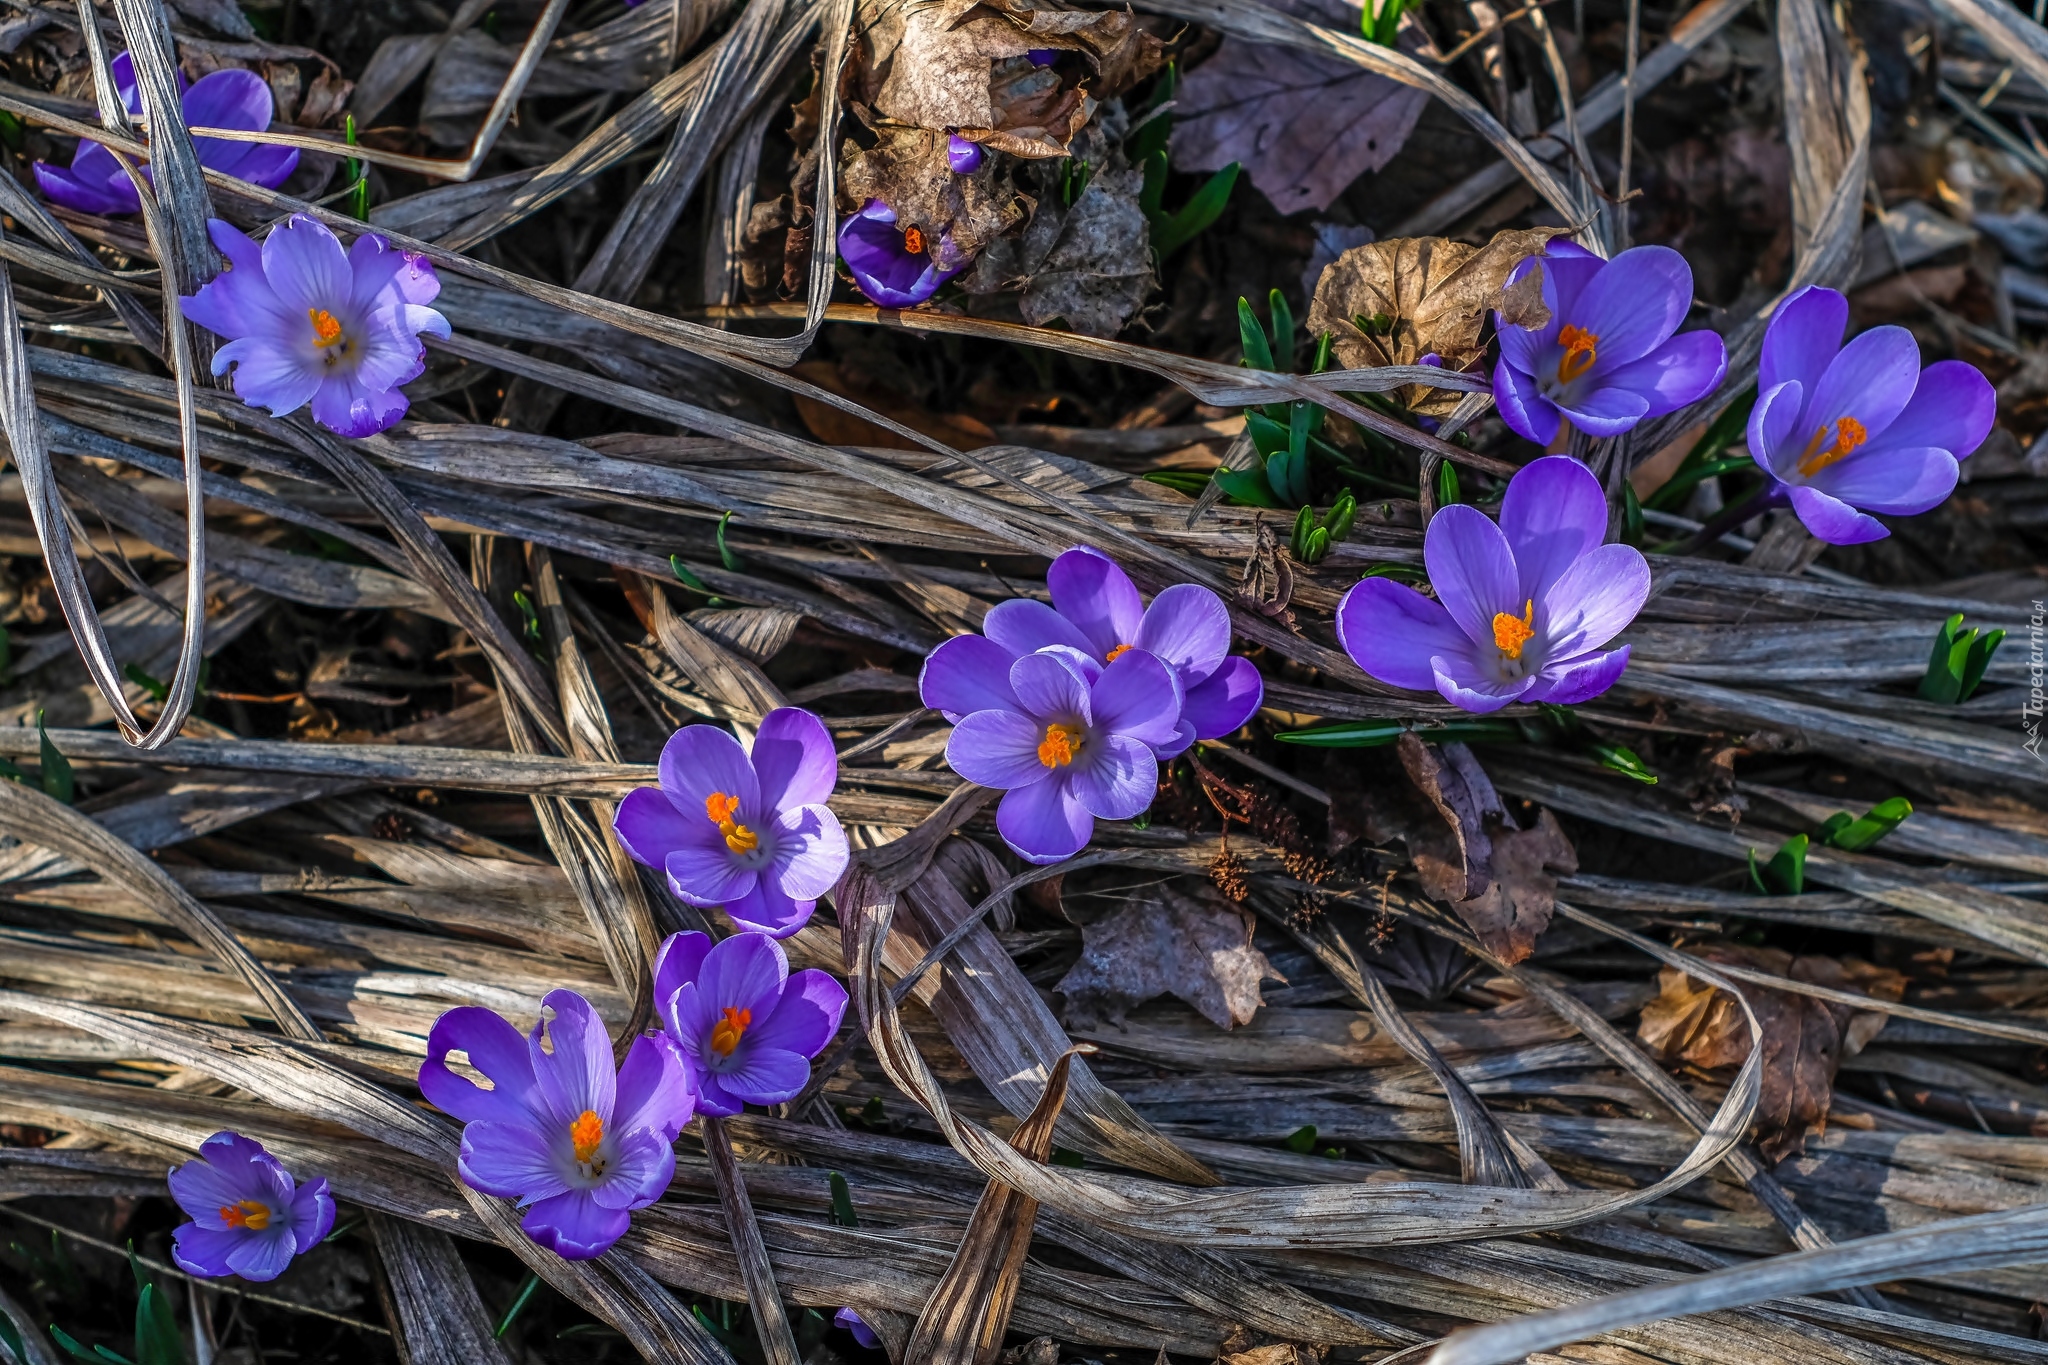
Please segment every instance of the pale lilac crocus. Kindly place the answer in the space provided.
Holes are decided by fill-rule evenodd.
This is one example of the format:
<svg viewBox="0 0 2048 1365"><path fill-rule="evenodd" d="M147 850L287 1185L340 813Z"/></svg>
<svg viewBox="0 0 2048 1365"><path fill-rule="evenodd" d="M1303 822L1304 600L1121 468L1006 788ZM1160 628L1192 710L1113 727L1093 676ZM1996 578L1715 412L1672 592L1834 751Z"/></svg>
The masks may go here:
<svg viewBox="0 0 2048 1365"><path fill-rule="evenodd" d="M798 1096L810 1079L811 1061L836 1034L848 1000L846 989L830 975L814 968L791 973L781 943L760 933L740 933L713 944L705 933L672 934L662 945L654 972L654 1001L665 1028L692 1073L699 1112L719 1116L737 1115L749 1103L769 1106Z"/></svg>
<svg viewBox="0 0 2048 1365"><path fill-rule="evenodd" d="M1055 646L1003 662L993 641L981 642L990 648L939 649L928 660L920 683L927 704L972 703L956 724L946 749L949 764L963 779L1005 791L997 812L997 829L1014 853L1032 863L1054 863L1074 855L1090 841L1095 819L1130 819L1149 807L1158 783L1158 752L1177 743L1182 697L1171 668L1157 656L1138 648L1121 651L1109 662L1070 646Z"/></svg>
<svg viewBox="0 0 2048 1365"><path fill-rule="evenodd" d="M429 305L441 286L425 257L395 250L378 234L362 233L346 251L327 226L296 213L274 226L261 246L228 222L210 220L210 237L228 261L219 275L183 302L186 317L228 340L215 354L213 374L233 369L234 392L246 403L281 417L309 404L316 422L344 437L359 438L387 429L404 416L409 401L399 386L420 376L426 361L420 335L450 336L447 319Z"/></svg>
<svg viewBox="0 0 2048 1365"><path fill-rule="evenodd" d="M1058 555L1047 572L1052 604L1018 598L998 604L985 615L982 636L960 636L943 643L928 660L921 683L924 701L956 722L967 713L1006 704L1008 667L1019 657L1050 647L1068 648L1101 666L1134 649L1155 655L1172 670L1182 703L1173 738L1154 748L1158 758L1176 757L1199 739L1214 739L1237 730L1256 712L1263 698L1263 679L1249 659L1229 654L1231 631L1228 610L1216 593L1198 584L1169 585L1147 605L1125 572L1100 551L1083 546Z"/></svg>
<svg viewBox="0 0 2048 1365"><path fill-rule="evenodd" d="M37 161L32 167L40 189L51 202L79 212L110 216L138 213L141 205L133 182L111 152L98 143L82 138L68 169ZM246 69L222 69L188 85L181 73L176 73L185 125L255 132L270 128L275 108L272 92L260 75ZM299 153L296 148L195 137L193 147L202 166L270 189L282 184L298 165ZM118 96L131 117L141 118L143 112L130 52L121 52L109 64Z"/></svg>
<svg viewBox="0 0 2048 1365"><path fill-rule="evenodd" d="M428 1057L418 1073L421 1092L430 1102L465 1124L457 1166L464 1183L484 1193L518 1200L525 1211L521 1227L535 1243L571 1260L598 1257L627 1231L631 1212L653 1203L669 1185L674 1169L673 1140L693 1114L695 1095L688 1070L665 1035L636 1037L622 1065L614 1067L612 1043L603 1021L581 994L556 989L542 1001L547 1014L526 1037L497 1013L474 1006L444 1012L430 1031ZM491 1086L483 1089L450 1068L447 1057L458 1049Z"/></svg>
<svg viewBox="0 0 2048 1365"><path fill-rule="evenodd" d="M1680 254L1662 246L1635 247L1607 261L1568 241L1552 240L1543 254L1520 264L1511 280L1540 267L1549 322L1538 330L1501 322L1493 391L1501 417L1516 433L1546 446L1556 438L1563 417L1588 436L1609 437L1629 430L1642 420L1671 412L1711 393L1726 371L1726 348L1719 335L1705 330L1674 335L1692 305L1692 276Z"/></svg>
<svg viewBox="0 0 2048 1365"><path fill-rule="evenodd" d="M899 308L915 307L929 300L945 282L964 270L972 260L955 247L949 234L933 243L926 232L914 225L899 230L896 212L876 197L842 223L838 236L838 254L853 276L857 287L870 301L882 307Z"/></svg>
<svg viewBox="0 0 2048 1365"><path fill-rule="evenodd" d="M1424 554L1434 598L1382 577L1365 578L1348 592L1337 608L1336 634L1351 658L1370 676L1395 687L1435 691L1468 712L1492 712L1516 701L1572 704L1598 696L1612 686L1627 665L1630 648L1602 649L1637 615L1649 593L1650 573L1642 553L1624 544L1604 544L1608 510L1598 479L1568 455L1536 460L1513 475L1503 500L1499 526L1470 505L1447 505L1429 522Z"/></svg>
<svg viewBox="0 0 2048 1365"><path fill-rule="evenodd" d="M750 752L726 731L706 724L682 728L665 745L659 764L660 787L631 792L618 808L614 826L622 845L638 862L665 871L671 891L690 905L723 908L736 926L781 938L797 932L812 915L818 898L838 881L850 858L845 833L827 804L836 784L838 766L830 735L817 715L799 708L779 708L763 718Z"/></svg>
<svg viewBox="0 0 2048 1365"><path fill-rule="evenodd" d="M1875 327L1842 345L1849 307L1842 293L1808 286L1782 303L1767 329L1760 358L1758 398L1748 423L1749 452L1771 482L1749 512L1787 501L1808 529L1825 542L1840 545L1864 543L1890 534L1869 512L1910 516L1930 509L1948 497L1958 479L1958 462L1980 447L1996 420L1996 393L1976 367L1951 359L1921 369L1918 343L1903 326Z"/></svg>
<svg viewBox="0 0 2048 1365"><path fill-rule="evenodd" d="M173 1232L173 1258L179 1267L192 1275L210 1278L232 1275L258 1282L273 1280L299 1255L322 1243L333 1226L336 1208L325 1178L315 1178L300 1186L259 1142L232 1131L220 1131L200 1146L198 1158L169 1171L171 1195L191 1220Z"/></svg>

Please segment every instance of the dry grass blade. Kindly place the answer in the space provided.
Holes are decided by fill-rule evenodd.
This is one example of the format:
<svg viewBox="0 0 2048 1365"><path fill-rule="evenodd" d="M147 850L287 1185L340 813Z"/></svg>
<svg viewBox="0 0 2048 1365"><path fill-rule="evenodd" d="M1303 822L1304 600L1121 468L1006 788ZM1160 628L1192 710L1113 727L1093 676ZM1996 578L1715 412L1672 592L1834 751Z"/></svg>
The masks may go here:
<svg viewBox="0 0 2048 1365"><path fill-rule="evenodd" d="M468 1272L448 1234L374 1211L367 1215L389 1287L390 1309L404 1334L408 1365L510 1365L511 1358L493 1333L491 1323Z"/></svg>
<svg viewBox="0 0 2048 1365"><path fill-rule="evenodd" d="M800 1356L749 1195L722 1118L707 1114L699 1116L705 1147L740 1270L768 1365L797 1365Z"/></svg>

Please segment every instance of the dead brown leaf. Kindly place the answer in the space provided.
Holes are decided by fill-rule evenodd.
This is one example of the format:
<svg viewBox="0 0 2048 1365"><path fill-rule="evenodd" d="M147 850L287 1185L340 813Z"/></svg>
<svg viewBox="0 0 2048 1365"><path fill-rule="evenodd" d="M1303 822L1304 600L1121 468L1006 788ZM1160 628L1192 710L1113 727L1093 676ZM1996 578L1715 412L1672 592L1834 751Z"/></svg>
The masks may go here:
<svg viewBox="0 0 2048 1365"><path fill-rule="evenodd" d="M1221 1029L1248 1023L1263 1002L1259 983L1264 979L1284 980L1252 941L1255 918L1231 905L1209 887L1194 883L1165 886L1155 898L1140 901L1083 928L1084 953L1054 989L1066 996L1068 1019L1079 1027L1092 1027L1104 1021L1120 1026L1126 1012L1149 999L1170 993L1189 1004Z"/></svg>
<svg viewBox="0 0 2048 1365"><path fill-rule="evenodd" d="M1503 290L1508 274L1523 260L1541 250L1558 228L1503 230L1482 248L1442 238L1402 238L1370 243L1348 250L1323 272L1310 308L1309 334L1333 333L1337 357L1349 368L1417 364L1426 355L1437 355L1446 369L1466 371L1483 358L1483 332L1489 311L1500 308L1527 326L1548 322L1539 283ZM1447 415L1462 396L1457 392L1412 385L1402 393L1411 410L1435 416Z"/></svg>
<svg viewBox="0 0 2048 1365"><path fill-rule="evenodd" d="M1801 1149L1809 1132L1824 1129L1832 1097L1832 1085L1841 1057L1859 1052L1884 1026L1887 1016L1767 987L1745 987L1744 992L1763 1032L1763 1070L1756 1122L1758 1146L1774 1162ZM1727 993L1666 966L1659 974L1660 995L1642 1010L1637 1036L1667 1063L1682 1062L1708 1071L1737 1066L1749 1056L1749 1028L1738 1003ZM1854 959L1793 955L1783 949L1708 943L1690 949L1697 957L1886 1000L1901 999L1907 980L1898 972Z"/></svg>
<svg viewBox="0 0 2048 1365"><path fill-rule="evenodd" d="M1218 1348L1218 1365L1320 1365L1327 1353L1327 1347L1288 1341L1275 1342L1238 1324L1225 1338Z"/></svg>
<svg viewBox="0 0 2048 1365"><path fill-rule="evenodd" d="M1241 568L1236 596L1240 605L1263 616L1282 618L1292 629L1292 616L1289 609L1294 587L1292 568L1287 558L1280 554L1276 534L1262 516L1255 525L1254 549Z"/></svg>

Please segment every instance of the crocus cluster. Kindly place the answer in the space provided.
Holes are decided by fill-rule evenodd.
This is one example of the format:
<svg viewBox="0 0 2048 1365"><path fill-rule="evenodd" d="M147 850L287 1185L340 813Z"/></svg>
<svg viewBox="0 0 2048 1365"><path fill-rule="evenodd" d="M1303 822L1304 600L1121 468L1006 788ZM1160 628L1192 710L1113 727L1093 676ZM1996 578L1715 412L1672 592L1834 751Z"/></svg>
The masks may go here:
<svg viewBox="0 0 2048 1365"><path fill-rule="evenodd" d="M1642 553L1626 545L1604 543L1608 508L1597 478L1569 456L1551 456L1524 466L1508 483L1498 525L1470 505L1447 505L1430 521L1423 550L1433 597L1380 576L1364 579L1348 592L1337 608L1336 633L1350 656L1368 675L1395 687L1435 691L1468 712L1492 712L1516 701L1574 704L1602 694L1626 668L1630 648L1602 648L1634 619L1649 594L1650 574Z"/></svg>
<svg viewBox="0 0 2048 1365"><path fill-rule="evenodd" d="M1542 255L1521 263L1511 280L1539 267L1550 321L1539 330L1501 322L1493 392L1502 419L1521 436L1546 445L1557 437L1563 417L1588 436L1607 437L1626 432L1642 420L1672 412L1709 394L1727 369L1722 338L1709 330L1673 335L1692 305L1691 269L1677 252L1661 246L1635 247L1607 261L1566 240L1552 240Z"/></svg>
<svg viewBox="0 0 2048 1365"><path fill-rule="evenodd" d="M232 225L215 219L208 224L212 241L227 259L221 274L183 301L186 317L226 339L212 363L216 376L232 367L235 392L246 403L281 417L309 404L315 421L340 435L359 438L384 430L404 416L409 402L399 386L420 376L426 360L420 334L448 337L450 328L442 314L429 306L441 288L431 264L419 255L396 251L379 235L364 233L346 251L327 226L296 213L274 226L261 246Z"/></svg>
<svg viewBox="0 0 2048 1365"><path fill-rule="evenodd" d="M139 213L140 199L132 181L111 152L96 142L81 140L68 169L38 161L32 166L40 189L51 202L78 212L110 216ZM189 126L256 132L270 127L275 106L271 89L259 74L242 68L216 71L189 85L181 73L177 75L184 121ZM268 188L281 184L297 166L300 153L294 148L199 137L193 143L201 166ZM122 52L109 63L118 96L132 118L143 113L130 53Z"/></svg>
<svg viewBox="0 0 2048 1365"><path fill-rule="evenodd" d="M1753 512L1770 503L1788 503L1808 529L1823 541L1841 545L1864 543L1890 534L1870 513L1909 515L1926 511L1947 498L1958 479L1958 462L1973 453L1989 434L1996 417L1996 395L1988 379L1968 363L1951 360L1920 368L1918 346L1910 331L1894 325L1874 328L1842 344L1849 306L1841 293L1808 286L1781 304L1767 329L1760 358L1758 397L1748 424L1749 451L1769 481Z"/></svg>
<svg viewBox="0 0 2048 1365"><path fill-rule="evenodd" d="M1094 819L1130 819L1148 807L1158 782L1158 760L1182 754L1194 741L1228 734L1245 723L1263 700L1262 680L1249 660L1229 655L1229 613L1215 593L1198 585L1170 586L1147 605L1124 572L1099 551L1081 547L1058 556L1047 576L1053 604L1023 598L990 609L980 634L949 639L928 657L919 682L923 700L956 724L946 752L952 768L967 780L1006 791L997 811L997 829L1014 852L1028 861L1049 864L1074 855L1092 838Z"/></svg>
<svg viewBox="0 0 2048 1365"><path fill-rule="evenodd" d="M188 1274L210 1278L232 1275L258 1282L276 1279L296 1256L316 1247L330 1232L337 1212L324 1177L299 1185L258 1141L224 1130L206 1140L195 1159L169 1171L171 1195L191 1220L173 1233L173 1259Z"/></svg>

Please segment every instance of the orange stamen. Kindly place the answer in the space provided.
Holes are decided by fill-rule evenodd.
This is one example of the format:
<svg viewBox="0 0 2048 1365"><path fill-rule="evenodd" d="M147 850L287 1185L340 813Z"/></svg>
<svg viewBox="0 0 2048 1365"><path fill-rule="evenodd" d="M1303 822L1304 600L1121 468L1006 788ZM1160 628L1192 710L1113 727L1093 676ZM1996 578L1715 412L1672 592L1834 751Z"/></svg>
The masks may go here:
<svg viewBox="0 0 2048 1365"><path fill-rule="evenodd" d="M1825 424L1817 428L1804 453L1797 472L1809 478L1849 455L1868 440L1868 431L1856 418L1845 416L1838 419L1834 427L1834 439L1823 448L1829 429Z"/></svg>
<svg viewBox="0 0 2048 1365"><path fill-rule="evenodd" d="M324 348L334 344L342 337L342 326L332 313L322 309L309 309L308 314L318 345Z"/></svg>
<svg viewBox="0 0 2048 1365"><path fill-rule="evenodd" d="M741 804L737 796L715 791L705 799L706 816L718 826L730 851L739 854L752 853L759 845L759 836L745 825L736 823L733 817Z"/></svg>
<svg viewBox="0 0 2048 1365"><path fill-rule="evenodd" d="M1560 361L1558 375L1560 382L1569 383L1584 373L1596 361L1598 336L1569 323L1561 329L1558 340L1567 352Z"/></svg>
<svg viewBox="0 0 2048 1365"><path fill-rule="evenodd" d="M1116 646L1105 655L1105 662L1114 662L1125 653L1135 647L1131 644L1123 643Z"/></svg>
<svg viewBox="0 0 2048 1365"><path fill-rule="evenodd" d="M1533 599L1526 601L1524 613L1519 617L1503 612L1493 618L1493 631L1496 645L1506 658L1519 661L1524 647L1533 636Z"/></svg>
<svg viewBox="0 0 2048 1365"><path fill-rule="evenodd" d="M713 1028L710 1040L710 1047L722 1056L731 1056L751 1023L751 1010L724 1006L721 1012L723 1017Z"/></svg>
<svg viewBox="0 0 2048 1365"><path fill-rule="evenodd" d="M604 1123L594 1111L585 1110L572 1123L569 1130L575 1158L578 1163L588 1165L593 1161L604 1136Z"/></svg>
<svg viewBox="0 0 2048 1365"><path fill-rule="evenodd" d="M1057 724L1047 725L1046 733L1037 751L1041 764L1049 769L1071 764L1079 747L1079 732Z"/></svg>
<svg viewBox="0 0 2048 1365"><path fill-rule="evenodd" d="M264 1203L254 1200L242 1200L233 1205L223 1206L219 1209L220 1218L228 1228L258 1231L266 1230L273 1211Z"/></svg>
<svg viewBox="0 0 2048 1365"><path fill-rule="evenodd" d="M912 226L905 230L904 237L905 248L908 253L915 255L921 255L925 253L926 247L924 236L919 228Z"/></svg>

